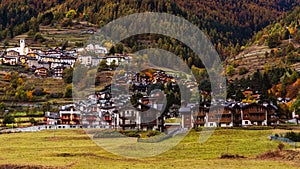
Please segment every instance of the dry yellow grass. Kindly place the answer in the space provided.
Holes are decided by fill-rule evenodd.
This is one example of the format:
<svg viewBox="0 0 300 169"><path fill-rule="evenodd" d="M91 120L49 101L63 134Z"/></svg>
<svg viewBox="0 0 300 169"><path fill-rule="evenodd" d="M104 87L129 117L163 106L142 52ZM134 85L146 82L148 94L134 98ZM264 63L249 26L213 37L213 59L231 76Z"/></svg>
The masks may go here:
<svg viewBox="0 0 300 169"><path fill-rule="evenodd" d="M267 136L273 132L271 130L257 131L245 130L224 129L220 130L216 130L206 143L200 144L198 142L200 132L191 131L178 145L167 151L157 156L145 158L128 158L115 155L106 151L100 147L92 140L87 136L83 130L59 130L55 131L56 137L53 137L53 131L44 131L33 133L27 133L5 134L0 135L0 152L0 169L2 164L7 164L49 166L63 168L89 168L87 169L112 168L208 168L232 168L230 169L241 168L266 169L266 168L279 169L285 168L290 169L297 168L294 164L284 161L262 160L254 158L258 155L268 151L277 149L278 142L268 140ZM238 154L247 157L243 159L219 159L220 155L227 152L231 154Z"/></svg>

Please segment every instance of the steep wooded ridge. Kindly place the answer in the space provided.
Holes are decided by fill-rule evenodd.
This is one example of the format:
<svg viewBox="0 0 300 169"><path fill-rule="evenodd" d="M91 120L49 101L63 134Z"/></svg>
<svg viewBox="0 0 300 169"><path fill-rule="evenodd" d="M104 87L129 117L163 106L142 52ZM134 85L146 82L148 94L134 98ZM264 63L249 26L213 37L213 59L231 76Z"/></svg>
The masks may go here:
<svg viewBox="0 0 300 169"><path fill-rule="evenodd" d="M98 1L92 0L80 0L76 1L70 0L41 0L43 1L33 0L22 1L16 0L2 0L0 3L0 40L11 38L15 36L31 30L33 33L38 32L37 22L44 25L65 22L64 18L71 9L75 10L76 14L70 16L76 18L80 17L92 23L100 26L116 18L138 12L150 11L155 12L165 12L184 17L195 24L201 29L205 31L216 45L218 50L223 57L236 54L239 50L239 44L242 44L255 33L273 21L285 11L289 11L300 2L300 0L260 0L252 1L248 0L230 1L225 0L203 1L194 0L190 1L180 0L176 1L172 0L105 0Z"/></svg>
<svg viewBox="0 0 300 169"><path fill-rule="evenodd" d="M257 70L263 71L267 71L275 67L292 68L299 72L300 68L298 63L300 60L299 52L300 42L300 6L291 12L282 16L275 22L266 27L262 30L255 34L252 38L242 50L238 55L231 57L227 59L228 70L227 74L231 78L241 77L252 73ZM229 71L232 67L234 70ZM246 69L249 71L244 71Z"/></svg>
<svg viewBox="0 0 300 169"><path fill-rule="evenodd" d="M22 1L16 0L0 0L0 40L2 40L6 38L11 38L15 36L28 31L34 27L35 18L41 13L65 1L63 0L26 0Z"/></svg>
<svg viewBox="0 0 300 169"><path fill-rule="evenodd" d="M289 11L293 9L293 7L298 5L300 1L288 0L287 1L283 0L233 0L230 1L226 0L202 1L196 0L192 0L188 1L184 0L180 0L176 2L187 11L196 15L198 20L201 21L198 24L200 28L204 29L212 39L213 42L220 42L218 48L223 48L225 43L225 47L232 44L236 45L238 43L243 44L249 39L258 31L268 25L278 17L285 11Z"/></svg>
<svg viewBox="0 0 300 169"><path fill-rule="evenodd" d="M250 87L263 93L268 93L278 97L295 99L300 88L300 81L299 77L300 67L299 63L300 59L300 6L293 10L293 11L283 15L275 22L266 27L255 35L253 37L242 50L239 54L226 60L226 70L227 78L234 84L241 84L243 89ZM237 89L237 86L232 85L233 88Z"/></svg>

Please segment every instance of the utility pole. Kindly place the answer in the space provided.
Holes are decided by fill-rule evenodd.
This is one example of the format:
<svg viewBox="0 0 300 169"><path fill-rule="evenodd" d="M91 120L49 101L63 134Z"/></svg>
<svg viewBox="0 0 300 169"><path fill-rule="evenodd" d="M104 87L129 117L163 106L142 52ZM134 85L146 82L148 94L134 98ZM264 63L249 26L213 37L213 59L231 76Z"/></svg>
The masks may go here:
<svg viewBox="0 0 300 169"><path fill-rule="evenodd" d="M55 134L56 126L56 122L54 122L53 135L54 139L55 138Z"/></svg>

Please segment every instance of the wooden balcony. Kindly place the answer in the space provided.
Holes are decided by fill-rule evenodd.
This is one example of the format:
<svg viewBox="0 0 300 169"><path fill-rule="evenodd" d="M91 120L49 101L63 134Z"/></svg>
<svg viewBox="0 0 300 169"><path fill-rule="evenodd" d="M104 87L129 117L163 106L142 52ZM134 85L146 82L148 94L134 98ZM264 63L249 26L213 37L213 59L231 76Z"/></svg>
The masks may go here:
<svg viewBox="0 0 300 169"><path fill-rule="evenodd" d="M141 123L141 126L156 126L157 124L158 123L150 122L148 123ZM159 123L159 125L160 125L160 124Z"/></svg>
<svg viewBox="0 0 300 169"><path fill-rule="evenodd" d="M249 120L252 121L263 121L267 119L264 117L250 117Z"/></svg>
<svg viewBox="0 0 300 169"><path fill-rule="evenodd" d="M221 119L215 118L211 118L213 119L209 119L208 122L213 122L226 123L231 123L232 121L232 119L230 118L219 118Z"/></svg>
<svg viewBox="0 0 300 169"><path fill-rule="evenodd" d="M110 117L104 117L104 120L107 121L111 121L113 119Z"/></svg>
<svg viewBox="0 0 300 169"><path fill-rule="evenodd" d="M129 123L125 124L119 124L120 127L133 127L137 126L136 123Z"/></svg>
<svg viewBox="0 0 300 169"><path fill-rule="evenodd" d="M63 116L62 115L61 120L70 120L70 117L68 116Z"/></svg>
<svg viewBox="0 0 300 169"><path fill-rule="evenodd" d="M80 119L80 117L76 116L72 117L72 120L75 121L79 121Z"/></svg>
<svg viewBox="0 0 300 169"><path fill-rule="evenodd" d="M196 117L205 117L206 115L206 113L202 112L197 112L193 113L193 116Z"/></svg>
<svg viewBox="0 0 300 169"><path fill-rule="evenodd" d="M201 120L195 120L194 123L197 124L205 124L205 120L203 119Z"/></svg>
<svg viewBox="0 0 300 169"><path fill-rule="evenodd" d="M270 122L274 122L278 121L278 118L276 117L270 117L272 118L268 118L269 123Z"/></svg>
<svg viewBox="0 0 300 169"><path fill-rule="evenodd" d="M232 122L232 118L221 118L219 122L222 123L231 123Z"/></svg>
<svg viewBox="0 0 300 169"><path fill-rule="evenodd" d="M249 111L247 112L243 113L245 114L265 114L265 112L261 111Z"/></svg>

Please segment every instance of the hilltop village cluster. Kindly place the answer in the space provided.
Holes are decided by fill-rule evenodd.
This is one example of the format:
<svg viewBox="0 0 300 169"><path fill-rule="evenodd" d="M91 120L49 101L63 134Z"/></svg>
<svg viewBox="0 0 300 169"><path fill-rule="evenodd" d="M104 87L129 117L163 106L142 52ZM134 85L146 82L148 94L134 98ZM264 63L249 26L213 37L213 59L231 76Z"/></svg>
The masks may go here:
<svg viewBox="0 0 300 169"><path fill-rule="evenodd" d="M42 50L38 48L31 48L25 47L25 40L21 38L19 47L11 48L6 49L6 51L0 52L0 64L14 66L26 66L30 70L38 77L47 77L62 78L63 70L67 68L73 67L77 61L86 66L98 66L101 61L104 59L109 66L113 61L116 65L121 61L129 61L129 55L116 55L108 56L106 55L108 52L106 48L99 45L88 44L85 48L81 48L69 50L64 50L58 47L56 48L50 48L46 50ZM99 56L95 57L84 55L79 55L79 53L84 51L85 52L91 52L96 54Z"/></svg>
<svg viewBox="0 0 300 169"><path fill-rule="evenodd" d="M113 95L113 91L118 89L108 85L104 90L89 95L86 100L79 101L72 104L61 106L58 112L45 112L45 120L46 128L53 128L53 124L60 128L76 128L80 127L87 128L113 128L125 130L158 130L162 131L167 128L177 127L178 128L188 129L201 126L212 127L224 127L247 126L266 126L278 124L281 117L277 114L278 109L275 105L265 103L261 104L255 103L238 103L234 101L213 101L210 103L204 101L201 103L197 102L193 103L183 102L179 105L174 105L166 112L177 112L176 115L166 116L161 113L165 112L166 103L159 101L166 96L163 92L152 92L149 94L149 88L150 84L158 84L165 85L168 83L176 84L175 78L162 71L156 71L151 77L144 74L142 75L137 72L127 72L123 76L118 78L118 84L131 84L132 88L131 94L140 93L143 95L132 106L131 99L132 95L124 94ZM80 61L83 65L92 66L97 66L104 58L108 65L112 63L129 62L131 58L127 55L123 55L107 56L107 49L98 45L89 45L84 49L64 50L57 48L44 51L39 49L30 49L25 46L25 42L22 38L20 41L20 47L13 48L9 48L4 52L0 53L0 63L2 64L15 66L20 65L26 65L39 77L49 77L62 78L62 73L65 67L73 67L75 62ZM92 51L102 56L97 57L87 56L81 56L77 53L81 50ZM184 81L183 84L190 90L197 86L197 82L189 81ZM245 96L250 95L259 99L259 94L254 91L248 89L243 92ZM204 98L208 94L203 91L200 96Z"/></svg>

